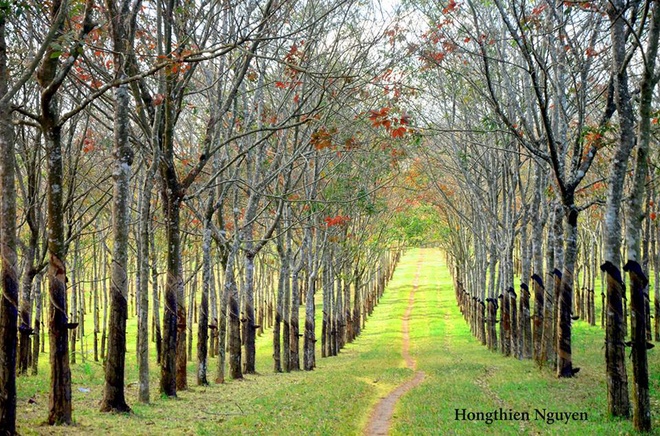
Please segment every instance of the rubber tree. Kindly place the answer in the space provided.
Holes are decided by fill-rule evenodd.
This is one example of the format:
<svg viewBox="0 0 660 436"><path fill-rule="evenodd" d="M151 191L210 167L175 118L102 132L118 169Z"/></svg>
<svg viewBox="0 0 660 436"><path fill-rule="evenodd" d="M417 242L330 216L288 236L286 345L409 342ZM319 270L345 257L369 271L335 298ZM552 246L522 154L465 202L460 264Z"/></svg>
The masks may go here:
<svg viewBox="0 0 660 436"><path fill-rule="evenodd" d="M41 108L40 125L46 145L47 167L47 225L49 237L48 248L49 262L48 273L50 304L49 310L50 314L49 328L50 338L50 363L51 369L48 424L70 424L72 420L71 387L71 377L68 352L68 333L69 325L66 294L66 270L65 217L63 203L64 188L63 181L62 124L69 118L65 117L60 118L60 112L58 92L80 53L80 48L85 37L94 27L92 20L93 0L87 0L85 4L83 23L69 51L70 55L65 59L61 59L61 54L51 44L43 54L37 74L37 80L41 88ZM69 6L68 1L58 0L50 4L50 20L56 36L60 37L64 31L64 22Z"/></svg>
<svg viewBox="0 0 660 436"><path fill-rule="evenodd" d="M632 189L626 208L626 235L628 260L624 268L629 272L631 300L631 328L633 375L633 424L637 431L650 432L652 428L647 351L647 331L650 331L648 312L649 287L648 270L642 269L643 257L641 244L642 222L649 219L642 210L642 204L646 197L649 149L651 134L652 105L654 90L660 78L656 68L660 30L660 8L656 2L649 2L650 20L643 60L643 68L639 84L640 98L637 117L636 150ZM620 31L616 23L621 20L623 5L614 1L616 11L608 11L611 21L615 22L612 27L613 41L621 37L613 33ZM620 119L633 115L624 111L631 110L624 100L626 96L623 90L618 90L617 107ZM620 137L621 146L630 133L623 130L634 128L622 120ZM615 53L615 68L625 68ZM616 83L621 87L626 83ZM619 14L615 19L614 13Z"/></svg>
<svg viewBox="0 0 660 436"><path fill-rule="evenodd" d="M14 129L11 112L11 100L6 98L10 88L6 35L7 15L12 12L8 3L0 11L0 97L0 154L0 194L2 198L0 214L0 254L2 258L1 274L2 278L2 302L0 302L0 335L2 342L0 346L0 359L3 363L0 373L0 426L7 435L16 434L16 382L18 307L18 280L16 246L16 214L15 163Z"/></svg>
<svg viewBox="0 0 660 436"><path fill-rule="evenodd" d="M485 22L479 20L480 14L475 4L470 4L477 46L482 60L481 73L486 85L488 99L497 117L515 138L530 152L550 165L557 197L561 204L563 217L565 221L563 240L565 245L557 305L557 377L572 377L577 371L573 366L571 347L571 312L573 304L573 286L575 265L577 256L577 223L581 206L576 203L576 191L590 168L598 149L597 145L586 142L581 134L587 123L587 97L591 89L587 84L593 74L594 58L574 48L573 23L579 22L590 32L585 37L591 51L601 33L598 24L601 18L559 5L526 11L526 15L515 14L515 8L524 6L497 1L495 5L505 32L513 41L512 45L499 47L508 53L494 51L499 46L490 44L488 38L478 38L479 33L494 36L500 31L486 27ZM533 104L524 107L520 101L504 101L495 82L496 74L506 74L498 60L508 56L517 56L526 67L520 84L528 83ZM552 24L556 37L545 31L541 21L532 21L534 31L529 31L525 16L543 16ZM566 84L569 79L583 84L570 93ZM560 107L572 107L571 115L560 111ZM548 52L548 57L540 56L541 47ZM564 41L563 46L555 43L560 40ZM539 138L537 127L543 134ZM527 117L533 113L535 118Z"/></svg>
<svg viewBox="0 0 660 436"><path fill-rule="evenodd" d="M129 142L129 88L126 83L115 87L114 95L113 132L113 151L115 159L113 171L114 185L112 214L113 242L110 293L110 319L107 358L105 364L105 377L104 394L100 409L104 412L127 412L131 410L125 401L124 386L126 343L126 321L128 317L128 261L130 208L132 200L130 183L134 153ZM141 7L141 1L125 0L119 3L110 1L106 2L106 6L113 45L114 60L113 60L115 80L119 81L127 77L127 66L130 61L129 57L135 36L136 17Z"/></svg>

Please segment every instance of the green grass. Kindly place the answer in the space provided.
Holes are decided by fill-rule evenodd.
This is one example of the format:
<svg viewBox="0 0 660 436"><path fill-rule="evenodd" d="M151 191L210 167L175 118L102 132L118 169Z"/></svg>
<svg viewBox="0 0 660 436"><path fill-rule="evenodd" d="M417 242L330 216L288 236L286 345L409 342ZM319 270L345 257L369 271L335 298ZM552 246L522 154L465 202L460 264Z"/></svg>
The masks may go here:
<svg viewBox="0 0 660 436"><path fill-rule="evenodd" d="M573 332L573 365L581 367L581 372L574 379L558 379L549 368L539 369L530 361L520 361L490 352L473 338L455 303L448 273L437 260L438 256L427 255L416 299L411 328L412 351L417 358L418 368L427 374L423 384L403 397L396 412L399 419L394 423L393 434L466 435L496 434L501 435L513 434L604 435L633 433L632 422L611 420L607 416L607 407L604 350L604 332L598 327L592 327L581 321L575 322ZM456 409L486 412L499 408L530 412L530 421L497 421L489 425L481 421L456 421ZM534 409L544 409L555 411L586 412L589 421L550 424L535 420ZM660 414L660 359L656 350L649 352L649 365L652 383L651 390L653 412L656 426L660 426L657 418ZM629 365L629 385L632 390L631 369Z"/></svg>
<svg viewBox="0 0 660 436"><path fill-rule="evenodd" d="M273 435L312 434L356 434L365 425L370 408L382 397L411 375L401 359L401 318L405 309L404 294L414 271L412 266L403 265L360 338L341 351L339 356L321 359L320 340L317 345L317 368L314 372L272 373L272 333L268 332L257 340L257 375L247 376L245 381L230 381L224 385L194 386L196 363L188 363L189 390L180 392L176 400L160 398L158 394L159 369L155 362L155 348L151 349L151 385L152 405L137 404L137 369L135 355L135 317L128 320L127 369L127 400L134 413L129 415L107 415L98 412L103 386L102 366L88 356L86 362L72 365L74 418L75 426L68 428L52 428L40 426L47 416L48 394L48 355L40 355L40 373L38 377L20 377L18 383L19 431L23 434L45 433L52 434L150 434L265 434ZM216 360L210 364L210 374L215 374ZM81 393L78 388L90 389L90 393ZM28 404L28 398L36 399L36 404ZM317 304L317 314L321 315L321 307ZM317 323L320 338L320 318Z"/></svg>
<svg viewBox="0 0 660 436"><path fill-rule="evenodd" d="M103 384L102 365L89 359L72 366L73 384L74 426L61 428L40 426L47 416L48 398L48 355L40 355L40 376L19 377L18 413L20 434L128 434L132 435L175 434L355 435L360 433L366 424L371 410L378 400L414 374L405 365L401 356L402 338L401 325L420 256L425 258L411 320L411 354L417 359L418 369L427 373L424 382L403 396L395 411L392 434L427 435L470 434L624 434L632 432L631 421L613 422L606 417L606 397L604 368L603 331L579 321L574 324L574 362L583 369L575 380L558 380L548 368L540 370L531 362L505 358L482 347L471 335L455 304L451 281L437 250L411 250L402 260L388 289L360 337L336 357L321 359L318 345L316 371L276 374L272 372L272 348L270 331L258 339L257 375L247 376L245 381L230 381L224 385L194 386L196 363L188 365L190 390L179 392L179 399L161 399L158 394L159 369L155 363L155 351L152 344L151 379L152 404L137 404L137 370L135 358L135 318L128 319L127 398L134 412L127 415L100 414L98 410ZM486 412L499 407L521 411L543 408L565 411L587 411L589 421L580 423L502 422L492 423L455 421L455 408ZM654 424L659 427L660 405L660 361L657 350L650 350L650 360ZM216 364L213 360L210 370L213 375ZM77 388L88 388L91 392L83 393Z"/></svg>

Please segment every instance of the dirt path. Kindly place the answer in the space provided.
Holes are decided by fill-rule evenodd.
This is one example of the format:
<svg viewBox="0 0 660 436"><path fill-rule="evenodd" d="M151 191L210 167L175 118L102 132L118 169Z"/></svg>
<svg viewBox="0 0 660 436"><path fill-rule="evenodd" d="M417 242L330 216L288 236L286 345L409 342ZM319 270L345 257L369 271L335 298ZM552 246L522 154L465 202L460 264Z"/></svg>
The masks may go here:
<svg viewBox="0 0 660 436"><path fill-rule="evenodd" d="M410 354L410 338L409 327L411 315L413 309L415 292L418 290L419 278L422 265L421 257L417 265L417 269L412 288L409 295L408 304L406 311L403 318L402 327L403 338L402 351L402 355L408 368L416 372L414 377L400 385L378 403L371 414L369 422L365 430L364 434L368 436L387 435L391 424L391 420L395 406L399 398L407 392L418 385L423 381L425 374L421 371L416 371L416 362Z"/></svg>

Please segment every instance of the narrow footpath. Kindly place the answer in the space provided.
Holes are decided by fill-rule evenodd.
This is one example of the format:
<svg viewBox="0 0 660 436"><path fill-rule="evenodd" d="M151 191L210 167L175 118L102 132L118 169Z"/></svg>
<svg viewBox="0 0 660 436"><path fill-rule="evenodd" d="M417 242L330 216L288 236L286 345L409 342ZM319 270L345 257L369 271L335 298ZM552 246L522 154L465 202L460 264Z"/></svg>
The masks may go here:
<svg viewBox="0 0 660 436"><path fill-rule="evenodd" d="M423 263L422 253L420 253L420 257L417 263L417 268L412 288L410 291L408 299L408 305L402 321L402 333L403 337L402 350L402 356L408 369L415 371L414 377L400 385L385 397L381 399L374 409L372 413L364 434L368 436L387 435L390 429L392 416L396 405L399 398L410 390L422 383L424 379L425 375L423 371L416 371L416 361L410 353L410 322L415 299L415 294L419 286L420 273Z"/></svg>

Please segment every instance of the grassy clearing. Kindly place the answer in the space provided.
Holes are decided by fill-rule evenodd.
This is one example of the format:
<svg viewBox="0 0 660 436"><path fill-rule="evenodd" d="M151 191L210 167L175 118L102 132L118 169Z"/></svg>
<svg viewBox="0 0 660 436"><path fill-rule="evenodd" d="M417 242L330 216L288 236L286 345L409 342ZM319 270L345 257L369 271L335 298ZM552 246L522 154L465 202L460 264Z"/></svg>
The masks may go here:
<svg viewBox="0 0 660 436"><path fill-rule="evenodd" d="M41 354L40 376L20 378L18 384L19 433L24 434L128 434L132 435L181 434L356 435L366 426L369 412L378 400L414 374L403 363L401 326L420 255L424 260L411 321L411 353L417 360L418 369L426 373L425 381L402 398L395 412L392 433L397 434L420 435L479 434L624 434L632 432L632 422L612 422L605 416L606 400L602 330L579 321L574 324L574 360L583 369L576 379L559 381L548 368L540 370L530 362L501 357L488 351L473 339L455 304L450 279L436 250L412 250L404 257L389 287L362 335L336 357L321 360L319 349L316 371L284 374L272 374L272 349L270 332L258 339L257 369L261 373L242 381L204 387L194 386L196 364L189 363L189 390L181 393L176 401L158 397L159 370L153 353L151 367L152 405L137 404L137 370L135 358L135 318L130 318L127 363L127 398L135 413L127 415L108 415L97 412L102 393L103 375L101 364L89 361L73 365L73 394L75 427L53 428L40 426L47 416L48 356ZM533 412L534 408L562 411L588 412L588 422L546 424L532 420L528 422L464 422L455 420L455 408L486 412L498 408ZM654 423L660 428L660 360L657 349L650 352ZM79 388L90 389L88 393L81 392ZM215 371L215 361L209 370ZM27 403L32 397L36 404Z"/></svg>

